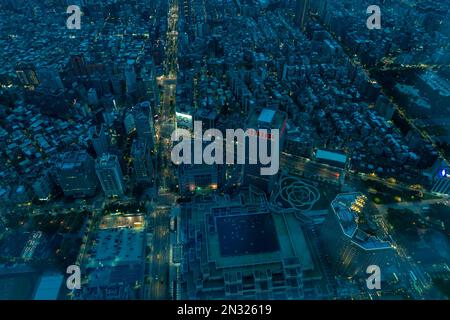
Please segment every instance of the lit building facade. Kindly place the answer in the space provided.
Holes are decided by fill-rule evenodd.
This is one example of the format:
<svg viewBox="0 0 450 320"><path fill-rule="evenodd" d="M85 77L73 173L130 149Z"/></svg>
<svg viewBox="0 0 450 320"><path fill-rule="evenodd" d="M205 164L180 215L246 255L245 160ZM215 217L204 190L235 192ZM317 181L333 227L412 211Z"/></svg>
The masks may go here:
<svg viewBox="0 0 450 320"><path fill-rule="evenodd" d="M347 277L352 277L365 272L366 268L371 265L377 265L381 267L388 265L395 251L390 242L385 240L377 234L375 227L370 220L370 205L366 203L367 198L360 193L350 193L346 194L340 194L332 201L330 210L320 230L321 239L324 247L332 262L334 271L338 274Z"/></svg>
<svg viewBox="0 0 450 320"><path fill-rule="evenodd" d="M103 156L97 159L95 167L97 175L103 190L106 196L123 196L125 192L125 187L122 172L117 156L109 154L103 154Z"/></svg>
<svg viewBox="0 0 450 320"><path fill-rule="evenodd" d="M56 165L56 173L58 182L62 189L65 195L77 198L88 197L93 196L95 193L98 185L98 181L95 177L95 160L84 151L75 151L63 154Z"/></svg>

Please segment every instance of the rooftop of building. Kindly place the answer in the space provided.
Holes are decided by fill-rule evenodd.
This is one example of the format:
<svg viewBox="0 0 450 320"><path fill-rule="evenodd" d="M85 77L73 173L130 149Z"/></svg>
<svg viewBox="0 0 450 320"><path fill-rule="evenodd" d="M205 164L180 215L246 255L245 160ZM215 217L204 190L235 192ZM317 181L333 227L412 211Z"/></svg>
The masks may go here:
<svg viewBox="0 0 450 320"><path fill-rule="evenodd" d="M73 151L71 152L67 152L62 155L60 164L60 168L63 169L72 169L80 166L86 161L90 159L90 157L88 153L84 151Z"/></svg>
<svg viewBox="0 0 450 320"><path fill-rule="evenodd" d="M283 112L279 110L275 110L267 108L264 108L260 111L251 113L248 120L248 127L253 128L279 129L281 130L288 116Z"/></svg>
<svg viewBox="0 0 450 320"><path fill-rule="evenodd" d="M223 198L201 198L207 202L194 202L193 211L193 217L202 212L204 218L199 220L195 219L196 223L205 223L206 237L205 259L209 262L214 262L216 269L229 268L242 268L267 264L279 264L286 259L295 257L300 260L304 270L314 270L314 262L307 239L302 228L301 222L292 215L283 215L270 212L265 195L250 189L240 193L234 198L227 197Z"/></svg>
<svg viewBox="0 0 450 320"><path fill-rule="evenodd" d="M335 162L343 164L345 164L347 160L347 156L346 155L341 153L318 149L316 152L316 157L318 160L322 160Z"/></svg>
<svg viewBox="0 0 450 320"><path fill-rule="evenodd" d="M115 267L121 265L142 263L144 258L144 243L145 237L143 216L132 216L115 215L105 217L101 222L99 228L96 233L96 240L87 266L94 268L98 266L102 267L107 266Z"/></svg>
<svg viewBox="0 0 450 320"><path fill-rule="evenodd" d="M64 276L60 274L51 274L47 275L43 275L40 279L39 284L34 295L34 300L57 300L64 278Z"/></svg>
<svg viewBox="0 0 450 320"><path fill-rule="evenodd" d="M450 96L450 83L445 79L440 76L435 72L431 71L427 71L427 72L421 74L419 77L430 86L431 89L438 91L440 95L445 96Z"/></svg>
<svg viewBox="0 0 450 320"><path fill-rule="evenodd" d="M391 249L392 247L391 243L382 239L376 235L368 232L368 226L370 223L366 205L367 197L361 193L357 192L352 193L339 194L332 202L331 207L337 218L344 235L348 237L357 245L366 250L370 250Z"/></svg>
<svg viewBox="0 0 450 320"><path fill-rule="evenodd" d="M102 156L96 159L96 165L99 166L104 166L115 165L118 160L117 156L116 155L104 153Z"/></svg>
<svg viewBox="0 0 450 320"><path fill-rule="evenodd" d="M220 253L222 257L265 253L277 251L279 247L275 229L273 224L273 220L271 214L250 214L244 215L216 217L216 224L218 235Z"/></svg>

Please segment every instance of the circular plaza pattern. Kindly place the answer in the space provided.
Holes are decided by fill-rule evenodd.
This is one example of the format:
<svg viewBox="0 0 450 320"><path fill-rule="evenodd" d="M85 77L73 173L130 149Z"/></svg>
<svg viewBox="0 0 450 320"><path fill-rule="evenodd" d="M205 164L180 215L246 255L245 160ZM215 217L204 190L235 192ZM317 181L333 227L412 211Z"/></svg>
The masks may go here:
<svg viewBox="0 0 450 320"><path fill-rule="evenodd" d="M305 213L311 210L314 205L320 198L320 192L315 186L298 177L281 174L277 185L278 189L273 192L270 198L270 206L274 213Z"/></svg>

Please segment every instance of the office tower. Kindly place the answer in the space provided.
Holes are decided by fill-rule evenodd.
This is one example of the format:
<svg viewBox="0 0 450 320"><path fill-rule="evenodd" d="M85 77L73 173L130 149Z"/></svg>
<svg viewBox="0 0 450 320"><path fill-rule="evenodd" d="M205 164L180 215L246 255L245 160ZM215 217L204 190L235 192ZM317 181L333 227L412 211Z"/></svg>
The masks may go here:
<svg viewBox="0 0 450 320"><path fill-rule="evenodd" d="M126 64L124 72L125 74L126 92L129 94L135 92L137 88L136 86L137 84L137 80L136 73L134 67L134 63L129 61L128 60L127 66Z"/></svg>
<svg viewBox="0 0 450 320"><path fill-rule="evenodd" d="M25 185L18 185L17 188L15 188L11 195L11 198L10 198L14 203L19 204L23 204L31 201L32 199L31 194L28 189Z"/></svg>
<svg viewBox="0 0 450 320"><path fill-rule="evenodd" d="M184 195L188 194L197 193L204 193L213 190L217 189L221 180L219 178L220 174L218 165L196 164L181 164L179 168L179 183L180 193Z"/></svg>
<svg viewBox="0 0 450 320"><path fill-rule="evenodd" d="M38 86L39 82L37 76L34 66L32 64L24 63L20 63L15 67L16 74L20 82L23 86Z"/></svg>
<svg viewBox="0 0 450 320"><path fill-rule="evenodd" d="M390 120L391 120L395 111L395 107L394 106L386 96L381 95L377 98L376 103L376 109L379 114L385 119L389 121Z"/></svg>
<svg viewBox="0 0 450 320"><path fill-rule="evenodd" d="M310 5L310 10L317 14L318 15L323 18L327 10L328 5L328 1L326 0L314 0L316 1L311 1L309 5Z"/></svg>
<svg viewBox="0 0 450 320"><path fill-rule="evenodd" d="M121 95L124 93L123 90L122 79L121 75L117 74L112 74L110 82L111 80L112 93L115 95Z"/></svg>
<svg viewBox="0 0 450 320"><path fill-rule="evenodd" d="M265 108L260 111L255 111L250 115L247 126L247 130L254 130L254 135L253 139L258 141L258 152L265 143L267 147L267 154L272 157L272 163L275 157L279 158L279 154L272 153L271 146L272 140L274 137L271 133L272 129L279 129L279 141L275 141L274 143L278 143L279 149L279 153L283 150L286 133L286 126L287 116L285 112ZM246 158L244 168L243 186L247 186L251 185L265 192L269 193L273 188L277 178L277 174L273 175L261 175L261 168L269 167L270 164L262 165L260 157L252 159L250 149L251 141L252 137L246 139L245 145L246 153L245 151ZM267 135L260 134L260 129L264 129L267 130ZM251 164L252 160L258 162L255 164Z"/></svg>
<svg viewBox="0 0 450 320"><path fill-rule="evenodd" d="M0 5L5 9L15 9L13 10L24 8L22 7L26 4L28 5L27 1L25 0L2 0L4 1L0 1Z"/></svg>
<svg viewBox="0 0 450 320"><path fill-rule="evenodd" d="M325 15L327 11L328 5L328 0L320 0L319 3L320 3L319 10L319 15L323 18Z"/></svg>
<svg viewBox="0 0 450 320"><path fill-rule="evenodd" d="M91 105L95 106L99 104L99 102L97 92L95 88L90 88L87 94L87 96L88 104Z"/></svg>
<svg viewBox="0 0 450 320"><path fill-rule="evenodd" d="M352 277L358 275L364 275L368 266L373 265L377 265L382 269L389 263L395 252L389 241L385 240L372 218L374 208L367 201L367 197L360 193L356 193L340 194L333 200L328 214L323 224L320 229L320 237L325 249L331 260L333 269L336 273L346 277Z"/></svg>
<svg viewBox="0 0 450 320"><path fill-rule="evenodd" d="M98 183L97 179L95 177L95 160L84 151L73 151L63 154L56 165L56 172L58 183L61 187L65 195L77 198L93 196L95 194Z"/></svg>
<svg viewBox="0 0 450 320"><path fill-rule="evenodd" d="M443 111L447 109L440 106L448 106L450 103L450 82L447 78L443 77L438 73L433 71L426 71L418 76L418 79L416 87L426 93L429 98L436 103L439 104L438 109L441 109Z"/></svg>
<svg viewBox="0 0 450 320"><path fill-rule="evenodd" d="M131 152L131 159L133 163L135 178L137 183L151 183L153 178L153 165L150 153L146 145L143 140L137 138L133 140Z"/></svg>
<svg viewBox="0 0 450 320"><path fill-rule="evenodd" d="M450 195L450 166L449 166L444 162L443 162L434 178L433 183L432 191L441 194Z"/></svg>
<svg viewBox="0 0 450 320"><path fill-rule="evenodd" d="M304 30L309 8L309 0L298 0L296 1L295 12L295 24L301 28L301 30Z"/></svg>
<svg viewBox="0 0 450 320"><path fill-rule="evenodd" d="M146 99L148 99L151 103L151 107L155 108L159 107L160 102L158 85L157 84L155 73L155 69L152 61L148 61L150 62L146 62L141 72L141 77L143 82Z"/></svg>
<svg viewBox="0 0 450 320"><path fill-rule="evenodd" d="M96 127L91 127L92 133L92 144L98 158L109 151L110 143L110 138L106 131L106 127L102 124L99 129L98 132Z"/></svg>
<svg viewBox="0 0 450 320"><path fill-rule="evenodd" d="M51 90L49 91L57 90L63 90L64 88L61 78L58 71L56 70L55 66L46 66L38 68L37 72L38 80L39 78L40 87L44 89L45 90Z"/></svg>
<svg viewBox="0 0 450 320"><path fill-rule="evenodd" d="M127 111L124 117L123 122L126 134L128 135L132 133L136 128L134 118L132 111L133 110L128 110L130 111Z"/></svg>
<svg viewBox="0 0 450 320"><path fill-rule="evenodd" d="M191 148L191 154L192 164L180 164L178 168L179 187L181 195L194 194L204 194L217 189L222 186L224 181L225 169L225 165L215 164L207 164L203 163L199 164L194 164L194 153L198 151L195 150L195 143L193 140ZM201 154L208 143L204 142L201 147Z"/></svg>
<svg viewBox="0 0 450 320"><path fill-rule="evenodd" d="M205 108L199 108L194 115L194 121L198 121L202 122L202 130L205 131L209 129L215 128L218 115L216 111L214 110L209 109Z"/></svg>
<svg viewBox="0 0 450 320"><path fill-rule="evenodd" d="M125 191L125 186L124 184L122 172L117 156L109 154L104 154L96 160L95 169L99 180L103 190L106 196L123 196Z"/></svg>
<svg viewBox="0 0 450 320"><path fill-rule="evenodd" d="M49 176L46 172L36 180L32 185L33 190L38 199L42 201L47 200L50 198L52 193L53 187L52 181L51 181Z"/></svg>
<svg viewBox="0 0 450 320"><path fill-rule="evenodd" d="M151 151L154 146L155 129L154 128L153 114L150 102L144 101L134 106L132 110L133 115L134 123L138 137L147 144Z"/></svg>
<svg viewBox="0 0 450 320"><path fill-rule="evenodd" d="M83 55L74 55L70 57L70 62L72 69L72 70L75 76L78 76L87 75L87 70L85 61Z"/></svg>
<svg viewBox="0 0 450 320"><path fill-rule="evenodd" d="M84 103L82 103L76 102L73 106L73 108L79 116L85 117L87 116L89 112L88 105Z"/></svg>

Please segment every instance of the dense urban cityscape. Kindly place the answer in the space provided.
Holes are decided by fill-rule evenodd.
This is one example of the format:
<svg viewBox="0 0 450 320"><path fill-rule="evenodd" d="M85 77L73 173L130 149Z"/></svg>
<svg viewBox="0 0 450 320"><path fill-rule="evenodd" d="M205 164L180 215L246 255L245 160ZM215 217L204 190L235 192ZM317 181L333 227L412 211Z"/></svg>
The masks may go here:
<svg viewBox="0 0 450 320"><path fill-rule="evenodd" d="M0 300L448 300L450 296L450 71L450 0L0 0L0 145Z"/></svg>

